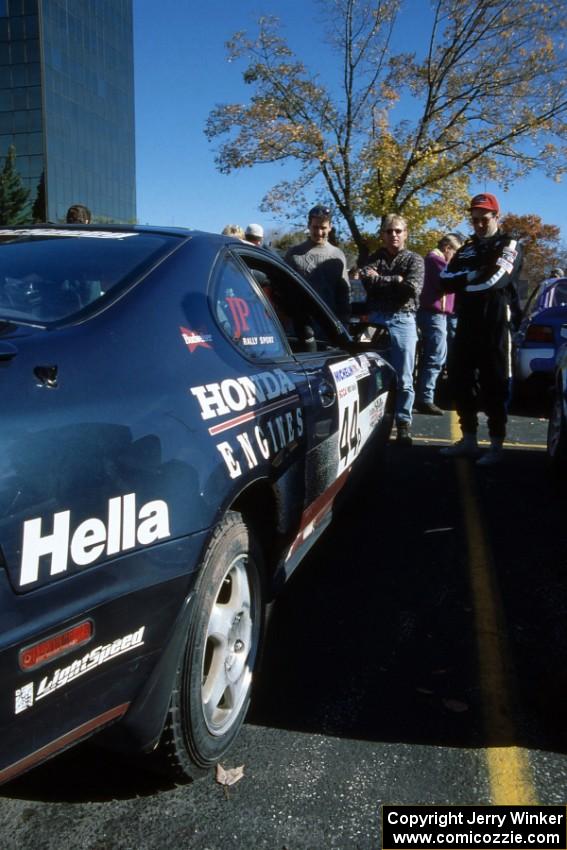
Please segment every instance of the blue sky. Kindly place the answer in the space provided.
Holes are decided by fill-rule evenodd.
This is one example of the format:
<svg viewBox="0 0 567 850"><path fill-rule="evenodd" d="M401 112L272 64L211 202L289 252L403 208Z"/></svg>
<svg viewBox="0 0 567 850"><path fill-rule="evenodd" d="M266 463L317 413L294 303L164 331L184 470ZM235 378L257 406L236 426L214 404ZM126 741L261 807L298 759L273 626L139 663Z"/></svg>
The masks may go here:
<svg viewBox="0 0 567 850"><path fill-rule="evenodd" d="M203 133L209 111L216 103L243 102L250 94L250 88L242 82L243 63L228 63L225 42L239 29L253 30L255 22L262 15L275 14L281 19L288 42L298 55L323 74L331 56L318 37L321 30L321 3L317 0L261 0L209 0L199 4L185 0L134 0L134 22L137 152L137 210L140 223L185 226L218 232L228 223L260 222L267 228L288 230L287 222L268 217L258 209L263 196L277 182L294 174L287 166L265 165L223 176L215 169L213 148ZM531 176L506 192L490 182L472 186L473 191L493 191L499 196L503 212L539 214L544 222L561 226L563 241L567 239L567 194L565 186L540 176ZM422 28L427 0L411 0L412 12L404 17L403 50L416 48Z"/></svg>

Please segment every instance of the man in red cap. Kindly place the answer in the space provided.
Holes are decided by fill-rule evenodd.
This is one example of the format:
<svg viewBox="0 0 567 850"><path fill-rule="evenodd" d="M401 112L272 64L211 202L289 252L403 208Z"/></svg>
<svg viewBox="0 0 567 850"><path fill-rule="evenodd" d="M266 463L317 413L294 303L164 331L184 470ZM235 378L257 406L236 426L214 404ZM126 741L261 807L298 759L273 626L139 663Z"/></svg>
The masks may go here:
<svg viewBox="0 0 567 850"><path fill-rule="evenodd" d="M451 379L463 437L454 445L441 450L444 456L457 456L479 457L480 452L477 441L478 411L481 407L486 412L491 443L490 450L477 460L478 466L489 466L500 461L505 437L511 377L511 304L516 298L515 281L520 270L522 258L520 244L499 229L499 205L495 195L483 193L471 198L470 211L474 234L457 252L439 278L441 286L446 292L456 292L458 322L454 343Z"/></svg>

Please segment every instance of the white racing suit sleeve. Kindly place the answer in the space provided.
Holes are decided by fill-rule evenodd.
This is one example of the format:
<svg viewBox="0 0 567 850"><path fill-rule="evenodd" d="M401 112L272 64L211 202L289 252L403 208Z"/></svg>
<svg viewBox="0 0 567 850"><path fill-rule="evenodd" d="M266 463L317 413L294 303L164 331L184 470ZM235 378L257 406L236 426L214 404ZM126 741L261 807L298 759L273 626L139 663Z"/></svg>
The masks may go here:
<svg viewBox="0 0 567 850"><path fill-rule="evenodd" d="M488 279L477 283L468 283L465 288L465 292L469 293L480 292L493 288L501 289L508 285L508 284L518 270L521 263L521 252L517 240L510 239L507 245L504 246L502 253L496 260L495 265L496 267ZM484 275L478 274L478 278Z"/></svg>

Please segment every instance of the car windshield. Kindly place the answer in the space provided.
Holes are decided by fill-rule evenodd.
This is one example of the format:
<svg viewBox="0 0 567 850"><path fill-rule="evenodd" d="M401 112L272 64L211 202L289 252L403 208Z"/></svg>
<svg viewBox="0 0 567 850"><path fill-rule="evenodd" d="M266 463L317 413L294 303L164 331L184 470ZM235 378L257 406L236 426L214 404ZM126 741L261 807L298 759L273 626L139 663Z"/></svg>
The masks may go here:
<svg viewBox="0 0 567 850"><path fill-rule="evenodd" d="M0 319L37 324L49 324L73 317L110 292L116 292L135 280L178 243L180 237L163 234L132 231L110 231L62 230L42 228L19 231L0 230Z"/></svg>

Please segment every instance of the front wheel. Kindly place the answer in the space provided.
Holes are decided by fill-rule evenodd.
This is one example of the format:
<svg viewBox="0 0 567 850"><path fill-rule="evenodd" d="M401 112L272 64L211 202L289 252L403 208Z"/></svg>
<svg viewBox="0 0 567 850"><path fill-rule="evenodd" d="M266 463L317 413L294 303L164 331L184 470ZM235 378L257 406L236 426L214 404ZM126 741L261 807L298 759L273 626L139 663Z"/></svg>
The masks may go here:
<svg viewBox="0 0 567 850"><path fill-rule="evenodd" d="M193 613L182 658L177 672L168 715L160 746L174 772L194 777L196 770L211 767L227 752L242 726L249 704L253 672L258 658L263 629L264 609L261 553L252 533L239 514L230 511L218 526L207 551L195 593Z"/></svg>

